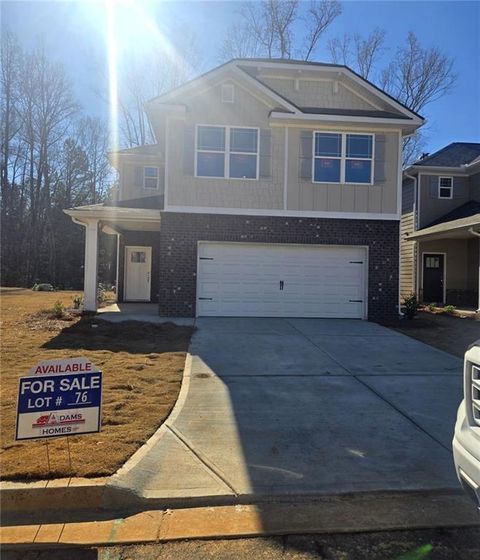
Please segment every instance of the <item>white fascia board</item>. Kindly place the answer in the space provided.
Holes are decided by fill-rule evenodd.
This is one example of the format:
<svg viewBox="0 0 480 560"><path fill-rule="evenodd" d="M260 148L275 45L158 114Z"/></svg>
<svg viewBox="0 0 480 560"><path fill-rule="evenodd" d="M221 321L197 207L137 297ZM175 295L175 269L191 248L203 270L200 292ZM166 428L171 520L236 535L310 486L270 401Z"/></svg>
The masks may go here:
<svg viewBox="0 0 480 560"><path fill-rule="evenodd" d="M210 207L180 206L173 205L165 208L164 212L179 213L209 214L239 215L273 217L271 216L284 217L315 218L342 219L381 220L396 221L400 220L400 213L372 213L342 212L320 211L299 211L276 209L258 209L236 208Z"/></svg>
<svg viewBox="0 0 480 560"><path fill-rule="evenodd" d="M423 166L425 165L419 166L413 165L405 171L409 171L411 170L424 173L424 172L428 173L439 174L445 174L461 176L465 176L468 174L466 169L462 166L463 167L452 167L430 166Z"/></svg>
<svg viewBox="0 0 480 560"><path fill-rule="evenodd" d="M74 218L81 220L88 220L92 219L101 220L111 220L120 219L123 221L135 221L156 222L160 222L160 210L155 210L121 207L80 208L65 209L64 213Z"/></svg>
<svg viewBox="0 0 480 560"><path fill-rule="evenodd" d="M306 113L294 114L272 111L269 118L276 119L286 120L290 119L294 120L311 121L340 122L363 123L389 124L403 127L420 126L421 122L412 120L406 121L405 119L383 118L356 116L341 115L307 114Z"/></svg>
<svg viewBox="0 0 480 560"><path fill-rule="evenodd" d="M394 99L375 87L346 67L333 65L329 66L322 66L303 64L291 64L287 63L244 61L246 62L238 62L243 66L247 66L259 68L278 68L293 71L291 70L329 72L336 71L350 78L371 93L381 99L386 103L394 107L402 113L410 117L413 117L423 124L425 119L421 119L416 115Z"/></svg>

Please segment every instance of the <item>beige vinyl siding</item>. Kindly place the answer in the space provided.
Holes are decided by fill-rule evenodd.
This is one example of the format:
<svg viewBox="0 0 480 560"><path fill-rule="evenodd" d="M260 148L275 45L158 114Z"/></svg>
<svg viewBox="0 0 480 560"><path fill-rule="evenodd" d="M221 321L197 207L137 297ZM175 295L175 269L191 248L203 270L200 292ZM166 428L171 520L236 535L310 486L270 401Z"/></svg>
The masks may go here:
<svg viewBox="0 0 480 560"><path fill-rule="evenodd" d="M285 186L285 145L286 127L278 123L270 127L269 113L275 107L260 94L253 94L235 80L223 82L234 84L234 103L221 103L221 82L202 92L182 99L186 109L186 117L169 118L169 133L167 165L168 179L167 205L172 206L264 210L318 211L396 214L397 210L398 162L398 133L377 125L373 130L360 124L324 125L325 130L364 132L382 135L385 139L385 180L371 185L320 185L300 178L299 141L301 131L307 129L314 131L323 128L314 122L306 121L301 126L288 126L288 171L286 209L284 198ZM216 125L254 127L271 134L271 175L254 180L194 177L193 170L185 170L185 133L194 130L195 125Z"/></svg>
<svg viewBox="0 0 480 560"><path fill-rule="evenodd" d="M340 81L328 80L298 80L298 89L295 88L295 80L292 78L285 79L281 78L265 77L259 76L260 80L280 94L293 102L296 106L307 107L336 108L347 109L373 110L377 109L374 104L357 95L343 85ZM335 91L335 82L337 85L337 91Z"/></svg>
<svg viewBox="0 0 480 560"><path fill-rule="evenodd" d="M186 120L177 119L169 126L168 159L171 163L168 167L168 204L172 206L190 206L261 209L283 209L284 169L282 164L284 149L284 129L275 129L271 131L272 159L272 177L253 180L196 177L184 172L184 139L185 127L193 127L197 124L254 127L270 131L268 119L270 108L261 100L247 92L243 87L236 84L234 94L235 103L221 103L221 85L219 84L204 93L185 100L188 108Z"/></svg>
<svg viewBox="0 0 480 560"><path fill-rule="evenodd" d="M412 233L414 230L414 212L410 212L402 215L400 222L400 293L402 299L415 292L415 242L406 240L406 235Z"/></svg>
<svg viewBox="0 0 480 560"><path fill-rule="evenodd" d="M164 173L164 164L160 156L156 159L150 157L144 158L140 156L120 156L119 175L119 200L126 200L161 195L164 193L164 181L162 176ZM159 189L147 189L136 185L135 175L137 167L159 167Z"/></svg>
<svg viewBox="0 0 480 560"><path fill-rule="evenodd" d="M397 213L398 157L398 144L399 138L397 133L377 131L373 133L385 136L385 181L380 183L374 178L374 185L319 184L300 177L300 140L301 130L297 128L290 128L289 133L289 165L287 209L292 210L346 212ZM331 126L325 126L321 127L317 125L313 130L340 131L361 131L354 126L340 128ZM372 132L363 128L363 132ZM376 159L381 156L379 154L375 154Z"/></svg>

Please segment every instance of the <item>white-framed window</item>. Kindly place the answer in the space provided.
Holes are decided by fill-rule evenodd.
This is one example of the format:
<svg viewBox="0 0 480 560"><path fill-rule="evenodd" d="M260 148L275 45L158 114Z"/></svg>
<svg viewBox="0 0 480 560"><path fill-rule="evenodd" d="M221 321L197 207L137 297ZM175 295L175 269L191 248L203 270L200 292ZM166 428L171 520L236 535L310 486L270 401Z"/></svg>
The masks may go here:
<svg viewBox="0 0 480 560"><path fill-rule="evenodd" d="M221 99L222 103L234 103L234 88L233 84L222 84L221 89Z"/></svg>
<svg viewBox="0 0 480 560"><path fill-rule="evenodd" d="M196 177L241 179L258 180L259 152L259 128L206 125L197 125L196 130L195 173Z"/></svg>
<svg viewBox="0 0 480 560"><path fill-rule="evenodd" d="M453 199L453 177L439 177L438 182L438 198L443 199Z"/></svg>
<svg viewBox="0 0 480 560"><path fill-rule="evenodd" d="M314 131L313 136L313 156L312 177L313 183L365 184L373 184L374 138L374 134Z"/></svg>
<svg viewBox="0 0 480 560"><path fill-rule="evenodd" d="M144 173L143 174L143 185L145 189L158 189L159 173L159 168L152 166L148 166L143 168Z"/></svg>

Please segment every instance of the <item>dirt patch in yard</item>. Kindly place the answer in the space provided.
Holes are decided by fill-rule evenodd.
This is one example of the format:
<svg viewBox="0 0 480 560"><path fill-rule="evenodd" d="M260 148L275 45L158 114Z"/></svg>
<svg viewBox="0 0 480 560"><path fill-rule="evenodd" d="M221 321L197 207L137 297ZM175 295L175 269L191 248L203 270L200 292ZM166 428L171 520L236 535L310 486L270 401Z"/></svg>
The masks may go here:
<svg viewBox="0 0 480 560"><path fill-rule="evenodd" d="M0 397L1 413L1 475L3 480L27 480L73 476L105 476L113 473L151 436L167 417L176 401L180 388L186 352L193 328L167 324L159 325L138 322L108 323L96 317L70 317L66 320L53 319L39 312L52 306L59 299L70 306L74 292L33 292L29 290L1 290L1 320L2 384ZM50 465L48 469L45 440L14 441L18 377L26 374L31 367L42 360L85 356L103 371L103 419L101 433L69 437L72 469L69 464L66 438L49 439L48 446Z"/></svg>
<svg viewBox="0 0 480 560"><path fill-rule="evenodd" d="M382 324L418 340L462 358L466 350L471 343L480 338L480 320L470 317L462 317L446 314L448 313L432 313L425 311L420 311L413 320L403 319Z"/></svg>

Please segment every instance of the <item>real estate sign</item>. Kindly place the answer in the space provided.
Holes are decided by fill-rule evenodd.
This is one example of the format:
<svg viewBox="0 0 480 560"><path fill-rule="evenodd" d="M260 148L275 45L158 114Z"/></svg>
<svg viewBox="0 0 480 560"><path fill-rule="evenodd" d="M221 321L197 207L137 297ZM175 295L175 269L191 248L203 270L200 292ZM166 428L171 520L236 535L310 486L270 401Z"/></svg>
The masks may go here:
<svg viewBox="0 0 480 560"><path fill-rule="evenodd" d="M16 440L76 435L96 432L100 431L101 419L102 373L97 367L84 357L45 361L33 367L27 376L20 378L17 407Z"/></svg>

